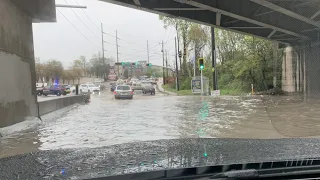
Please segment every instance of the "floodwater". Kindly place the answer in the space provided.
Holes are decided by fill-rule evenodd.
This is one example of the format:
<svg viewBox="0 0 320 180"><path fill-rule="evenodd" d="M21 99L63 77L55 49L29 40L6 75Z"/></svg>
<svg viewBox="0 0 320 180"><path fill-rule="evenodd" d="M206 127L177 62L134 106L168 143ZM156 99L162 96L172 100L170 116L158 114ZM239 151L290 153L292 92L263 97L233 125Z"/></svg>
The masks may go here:
<svg viewBox="0 0 320 180"><path fill-rule="evenodd" d="M90 103L72 107L67 110L58 111L42 117L42 122L30 129L8 135L0 138L0 158L33 151L72 148L92 148L124 143L150 140L192 138L240 138L265 139L303 137L316 137L320 135L319 129L320 123L320 103L316 101L305 101L298 98L286 96L256 96L236 97L232 96L206 97L169 96L158 93L154 96L146 95L137 92L133 100L115 100L108 89L100 94L92 95Z"/></svg>

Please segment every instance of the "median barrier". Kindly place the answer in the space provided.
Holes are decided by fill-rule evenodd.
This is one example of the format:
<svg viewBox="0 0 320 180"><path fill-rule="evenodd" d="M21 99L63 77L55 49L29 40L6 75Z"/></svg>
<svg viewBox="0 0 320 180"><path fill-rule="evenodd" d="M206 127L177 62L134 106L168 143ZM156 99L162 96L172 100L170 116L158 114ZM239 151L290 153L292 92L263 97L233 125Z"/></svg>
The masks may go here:
<svg viewBox="0 0 320 180"><path fill-rule="evenodd" d="M49 113L66 107L77 103L85 103L86 98L84 96L80 95L77 95L73 96L68 96L61 98L53 99L45 101L38 102L39 104L39 116L41 116Z"/></svg>

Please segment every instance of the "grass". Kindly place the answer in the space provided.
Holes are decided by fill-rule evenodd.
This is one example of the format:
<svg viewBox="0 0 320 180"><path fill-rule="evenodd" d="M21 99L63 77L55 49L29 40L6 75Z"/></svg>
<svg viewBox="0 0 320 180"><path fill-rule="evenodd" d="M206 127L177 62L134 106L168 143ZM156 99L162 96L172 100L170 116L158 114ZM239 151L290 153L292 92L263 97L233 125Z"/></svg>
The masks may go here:
<svg viewBox="0 0 320 180"><path fill-rule="evenodd" d="M197 96L201 94L193 94L190 88L190 90L182 90L178 91L175 89L167 85L162 85L162 88L166 90L167 91L176 93L179 96ZM248 91L247 93L237 89L220 89L220 95L231 95L236 96L241 95L248 94Z"/></svg>

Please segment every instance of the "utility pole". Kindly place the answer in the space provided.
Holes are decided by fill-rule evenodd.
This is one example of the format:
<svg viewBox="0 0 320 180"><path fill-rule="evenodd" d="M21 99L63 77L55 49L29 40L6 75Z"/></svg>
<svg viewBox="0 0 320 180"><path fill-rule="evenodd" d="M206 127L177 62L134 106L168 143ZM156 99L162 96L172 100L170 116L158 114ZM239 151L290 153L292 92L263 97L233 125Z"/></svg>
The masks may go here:
<svg viewBox="0 0 320 180"><path fill-rule="evenodd" d="M149 52L148 39L147 42L147 53L148 59L147 57L148 61L147 61L149 64Z"/></svg>
<svg viewBox="0 0 320 180"><path fill-rule="evenodd" d="M179 76L178 67L177 52L177 37L175 37L175 54L176 66L175 64L176 72L176 83L177 91L179 91Z"/></svg>
<svg viewBox="0 0 320 180"><path fill-rule="evenodd" d="M148 39L147 42L147 62L149 65L149 50ZM149 66L147 66L147 74L149 71Z"/></svg>
<svg viewBox="0 0 320 180"><path fill-rule="evenodd" d="M102 42L102 53L103 67L103 74L104 72L103 77L105 81L106 77L106 69L104 68L106 68L105 64L104 51L105 51L104 48L104 37L103 33L104 35L103 28L103 23L101 23L101 28Z"/></svg>
<svg viewBox="0 0 320 180"><path fill-rule="evenodd" d="M217 72L216 67L216 57L215 44L215 40L214 27L211 27L211 35L212 51L211 49L212 53L212 69L213 73L212 71L213 81L213 88L214 90L218 90Z"/></svg>
<svg viewBox="0 0 320 180"><path fill-rule="evenodd" d="M167 53L168 55L167 50L165 50L166 58L166 77L168 77L168 59L167 55Z"/></svg>
<svg viewBox="0 0 320 180"><path fill-rule="evenodd" d="M163 58L163 84L165 85L166 84L165 81L165 66L164 68L165 64L164 53L164 47L163 40L161 44L162 44L162 50L161 50Z"/></svg>
<svg viewBox="0 0 320 180"><path fill-rule="evenodd" d="M193 69L194 67L193 71L194 69L194 78L196 75L196 66L197 56L196 52L197 54L196 49L196 44L194 47L194 64Z"/></svg>
<svg viewBox="0 0 320 180"><path fill-rule="evenodd" d="M119 58L118 47L118 43L117 30L116 31L116 44L117 58L117 64L119 62ZM117 75L119 79L119 65L117 65Z"/></svg>

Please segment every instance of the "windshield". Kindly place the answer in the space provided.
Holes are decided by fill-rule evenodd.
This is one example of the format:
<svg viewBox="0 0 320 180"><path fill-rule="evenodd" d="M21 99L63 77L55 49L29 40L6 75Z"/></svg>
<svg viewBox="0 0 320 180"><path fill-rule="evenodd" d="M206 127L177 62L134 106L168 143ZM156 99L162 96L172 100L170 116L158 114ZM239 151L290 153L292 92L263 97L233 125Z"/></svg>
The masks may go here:
<svg viewBox="0 0 320 180"><path fill-rule="evenodd" d="M130 90L130 86L117 86L117 90Z"/></svg>
<svg viewBox="0 0 320 180"><path fill-rule="evenodd" d="M231 165L225 171L235 168L252 168L251 163L269 162L267 166L279 167L273 161L288 160L287 166L294 159L305 159L296 166L319 162L306 160L319 158L317 150L320 133L320 0L89 0L0 0L0 110L0 179L80 179L79 175L100 176L100 170L107 174L130 173L216 165ZM10 178L2 174L11 172ZM27 163L19 163L24 158Z"/></svg>

